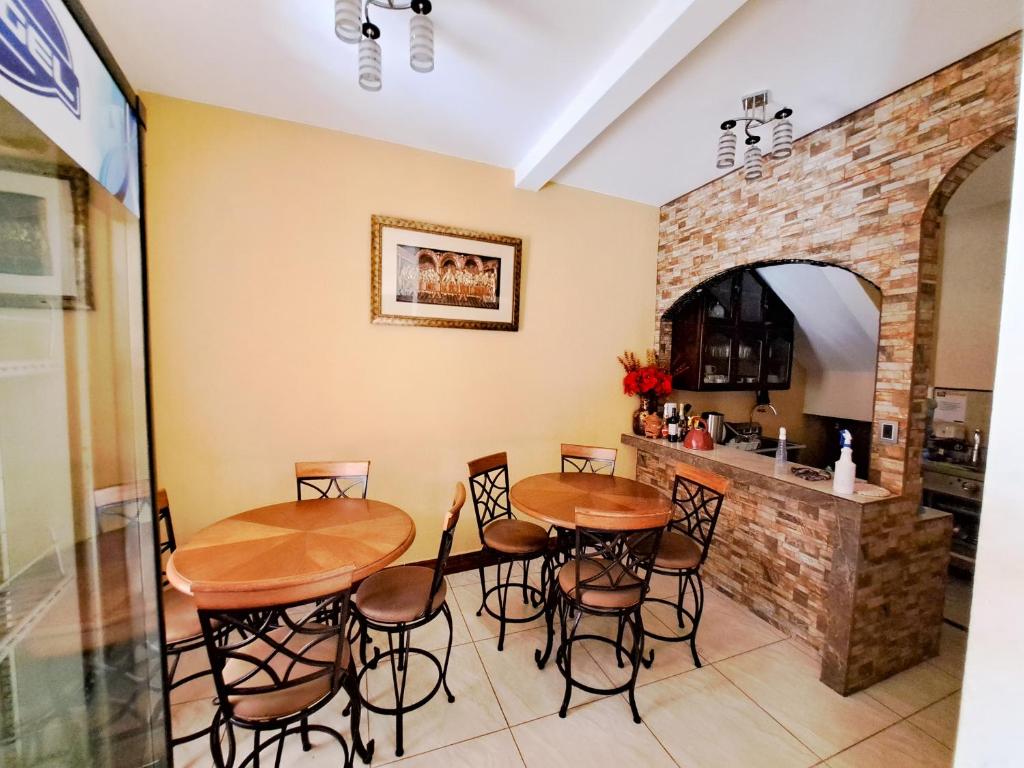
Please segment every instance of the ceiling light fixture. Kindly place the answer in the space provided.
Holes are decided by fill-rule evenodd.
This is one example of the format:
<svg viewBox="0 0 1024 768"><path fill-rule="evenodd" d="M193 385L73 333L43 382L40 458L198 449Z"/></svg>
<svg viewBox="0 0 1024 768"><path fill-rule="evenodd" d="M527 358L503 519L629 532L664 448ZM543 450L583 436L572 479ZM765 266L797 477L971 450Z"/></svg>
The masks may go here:
<svg viewBox="0 0 1024 768"><path fill-rule="evenodd" d="M379 91L382 87L382 54L378 40L381 35L380 28L370 20L369 7L373 6L387 10L412 10L414 14L410 21L409 32L409 59L411 68L418 73L428 73L434 70L434 32L433 23L429 16L433 6L429 0L335 0L335 31L338 38L347 43L359 43L358 66L358 83L364 90Z"/></svg>
<svg viewBox="0 0 1024 768"><path fill-rule="evenodd" d="M751 181L762 178L764 171L765 156L758 145L762 137L753 133L752 129L760 128L774 122L772 133L773 144L770 156L775 159L785 159L793 154L793 126L789 119L793 113L792 108L782 107L770 117L768 112L770 97L768 90L745 96L742 100L743 116L725 121L720 126L723 132L719 137L716 166L721 169L731 168L735 165L737 142L737 137L733 130L739 123L743 123L743 129L746 135L744 142L747 146L743 159L744 179Z"/></svg>

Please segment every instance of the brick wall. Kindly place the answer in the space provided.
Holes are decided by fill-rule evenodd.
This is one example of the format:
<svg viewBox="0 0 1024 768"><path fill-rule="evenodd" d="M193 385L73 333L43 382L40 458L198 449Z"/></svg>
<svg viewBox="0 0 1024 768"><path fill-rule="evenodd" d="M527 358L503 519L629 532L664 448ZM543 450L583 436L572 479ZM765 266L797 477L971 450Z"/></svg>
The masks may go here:
<svg viewBox="0 0 1024 768"><path fill-rule="evenodd" d="M731 483L702 574L706 583L733 598L773 625L817 651L821 659L821 680L841 693L852 693L937 654L941 627L944 587L952 527L951 516L918 515L915 503L899 497L862 504L730 466L698 454L683 452L665 443L623 435L623 443L637 448L636 479L671 493L676 463L685 462L727 476Z"/></svg>
<svg viewBox="0 0 1024 768"><path fill-rule="evenodd" d="M683 294L730 268L771 261L802 259L846 267L878 286L883 294L874 420L895 420L901 425L898 445L872 444L872 480L897 493L919 492L926 395L932 357L937 235L942 207L961 180L984 158L1005 144L1014 131L1020 47L1019 33L998 42L942 70L798 140L790 159L766 162L766 177L750 183L735 171L661 207L656 306L659 350L667 353L672 332L662 316ZM708 147L709 163L715 147Z"/></svg>

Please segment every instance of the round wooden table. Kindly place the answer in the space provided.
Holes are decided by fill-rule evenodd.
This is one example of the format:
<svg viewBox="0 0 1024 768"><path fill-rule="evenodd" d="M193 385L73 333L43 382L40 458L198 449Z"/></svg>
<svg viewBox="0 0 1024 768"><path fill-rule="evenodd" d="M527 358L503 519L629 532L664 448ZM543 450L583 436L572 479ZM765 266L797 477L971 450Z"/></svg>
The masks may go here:
<svg viewBox="0 0 1024 768"><path fill-rule="evenodd" d="M204 604L226 608L245 607L246 595L260 594L261 605L270 599L283 603L324 597L338 591L339 578L344 583L346 566L354 566L353 581L358 581L384 568L407 550L415 538L415 525L411 517L399 508L380 501L344 498L292 501L245 511L208 526L175 551L167 565L167 578L176 589L191 595L203 593Z"/></svg>
<svg viewBox="0 0 1024 768"><path fill-rule="evenodd" d="M510 490L510 499L513 506L534 518L563 529L575 529L574 516L576 507L624 512L651 511L668 508L669 500L656 488L626 478L602 474L572 472L568 473L550 473L530 476L514 484Z"/></svg>

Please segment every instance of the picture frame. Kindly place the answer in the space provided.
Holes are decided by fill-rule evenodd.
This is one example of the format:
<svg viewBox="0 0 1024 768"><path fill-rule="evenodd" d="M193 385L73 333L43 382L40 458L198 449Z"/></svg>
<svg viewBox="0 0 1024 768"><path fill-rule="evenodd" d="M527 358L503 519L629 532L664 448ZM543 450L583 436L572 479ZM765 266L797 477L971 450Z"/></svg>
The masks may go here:
<svg viewBox="0 0 1024 768"><path fill-rule="evenodd" d="M413 325L429 327L508 331L518 331L522 242L519 238L389 216L373 215L371 219L371 322L378 324Z"/></svg>
<svg viewBox="0 0 1024 768"><path fill-rule="evenodd" d="M89 178L82 169L7 158L0 162L0 307L31 308L93 309L93 300L88 244L88 218Z"/></svg>

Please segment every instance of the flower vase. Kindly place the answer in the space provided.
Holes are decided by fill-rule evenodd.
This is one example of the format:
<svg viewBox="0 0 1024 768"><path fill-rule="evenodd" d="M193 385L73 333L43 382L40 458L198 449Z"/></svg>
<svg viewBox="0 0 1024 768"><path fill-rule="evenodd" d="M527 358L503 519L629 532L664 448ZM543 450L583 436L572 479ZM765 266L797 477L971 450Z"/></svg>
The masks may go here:
<svg viewBox="0 0 1024 768"><path fill-rule="evenodd" d="M632 422L632 428L635 435L640 436L645 436L645 420L648 414L656 412L657 405L655 399L641 396L639 408L634 412Z"/></svg>

